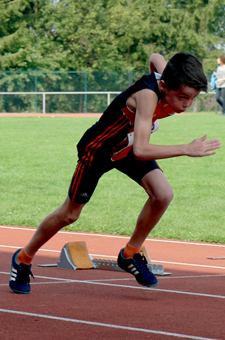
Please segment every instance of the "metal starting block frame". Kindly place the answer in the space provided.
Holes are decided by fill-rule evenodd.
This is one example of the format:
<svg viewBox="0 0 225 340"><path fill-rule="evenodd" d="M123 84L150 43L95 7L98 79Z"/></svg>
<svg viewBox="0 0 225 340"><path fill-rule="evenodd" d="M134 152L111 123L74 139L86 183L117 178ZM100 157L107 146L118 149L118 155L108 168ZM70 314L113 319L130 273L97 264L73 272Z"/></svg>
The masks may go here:
<svg viewBox="0 0 225 340"><path fill-rule="evenodd" d="M94 268L94 269L107 270L113 271L117 271L124 272L124 270L119 267L116 261L106 260L98 259L94 259L92 260ZM164 272L164 266L162 265L158 265L150 263L147 264L147 265L150 271L154 273L153 274L161 276L168 275L169 275L172 273Z"/></svg>
<svg viewBox="0 0 225 340"><path fill-rule="evenodd" d="M61 251L57 264L39 264L38 267L56 267L59 269L75 270L80 269L94 269L115 271L126 272L121 269L118 265L116 261L101 259L93 259L88 253L87 248L85 242L71 242L66 244L65 244ZM140 253L144 255L148 263L147 265L149 269L153 274L161 276L172 274L164 271L164 265L159 265L153 264L150 258L146 248L143 246L141 249Z"/></svg>

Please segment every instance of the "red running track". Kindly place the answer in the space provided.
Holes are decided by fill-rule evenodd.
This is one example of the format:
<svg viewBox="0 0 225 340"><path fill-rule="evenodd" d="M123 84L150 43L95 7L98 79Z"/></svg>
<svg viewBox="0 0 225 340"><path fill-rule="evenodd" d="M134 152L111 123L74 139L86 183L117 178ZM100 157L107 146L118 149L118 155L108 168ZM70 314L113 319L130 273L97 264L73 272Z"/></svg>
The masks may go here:
<svg viewBox="0 0 225 340"><path fill-rule="evenodd" d="M91 269L87 270L62 270L55 267L38 267L37 264L57 263L62 248L67 242L76 241L85 241L90 254L95 258L115 260L120 249L126 244L129 237L69 232L60 232L40 249L34 260L32 270L36 280L31 280L31 293L27 295L14 294L8 286L11 258L16 249L24 246L31 237L35 230L31 228L0 226L1 239L0 244L1 253L0 270L0 321L0 338L8 340L23 339L42 340L61 339L99 339L103 340L120 339L149 339L153 340L188 339L210 340L225 339L225 296L224 292L225 272L225 260L211 260L206 257L225 257L225 245L153 239L147 239L145 245L154 264L164 264L164 270L173 274L158 277L159 283L157 287L147 288L138 285L133 277L127 273Z"/></svg>

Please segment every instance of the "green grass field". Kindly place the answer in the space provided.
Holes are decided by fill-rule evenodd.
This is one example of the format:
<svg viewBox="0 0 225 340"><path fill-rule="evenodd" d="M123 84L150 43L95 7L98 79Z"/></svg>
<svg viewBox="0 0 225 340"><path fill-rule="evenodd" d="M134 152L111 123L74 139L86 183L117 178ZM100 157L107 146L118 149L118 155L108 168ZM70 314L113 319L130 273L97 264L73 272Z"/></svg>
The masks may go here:
<svg viewBox="0 0 225 340"><path fill-rule="evenodd" d="M76 145L85 130L96 121L96 118L85 118L17 117L0 117L0 143L1 157L0 168L1 172L0 181L0 224L6 225L29 226L37 227L42 219L49 213L55 209L64 201L77 160ZM174 190L174 198L168 210L162 219L150 235L152 237L225 243L225 154L223 146L225 139L225 118L215 114L199 115L178 115L160 121L160 130L151 136L151 142L157 144L176 144L187 143L207 133L209 139L217 138L221 139L222 147L215 156L202 158L182 157L158 161ZM122 174L113 170L101 179L92 199L85 207L79 220L66 229L77 231L130 235L134 228L137 217L147 197L143 189Z"/></svg>

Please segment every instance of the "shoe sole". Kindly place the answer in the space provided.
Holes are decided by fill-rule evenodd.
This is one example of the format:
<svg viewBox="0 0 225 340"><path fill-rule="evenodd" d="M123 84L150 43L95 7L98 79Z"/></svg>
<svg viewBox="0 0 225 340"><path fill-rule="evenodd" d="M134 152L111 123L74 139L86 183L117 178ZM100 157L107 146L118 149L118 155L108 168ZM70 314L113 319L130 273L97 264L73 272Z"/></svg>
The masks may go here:
<svg viewBox="0 0 225 340"><path fill-rule="evenodd" d="M140 283L140 282L136 280L138 283L139 284L146 287L153 287L158 285L158 282L153 284L148 284Z"/></svg>
<svg viewBox="0 0 225 340"><path fill-rule="evenodd" d="M146 287L153 287L158 285L158 282L151 284L146 284L139 282L133 274L120 266L119 265L118 263L117 263L120 268L126 272L132 275L133 275L137 282L139 284Z"/></svg>
<svg viewBox="0 0 225 340"><path fill-rule="evenodd" d="M10 289L14 292L18 294L29 294L30 292L31 291L26 292L17 290L12 288L11 286Z"/></svg>

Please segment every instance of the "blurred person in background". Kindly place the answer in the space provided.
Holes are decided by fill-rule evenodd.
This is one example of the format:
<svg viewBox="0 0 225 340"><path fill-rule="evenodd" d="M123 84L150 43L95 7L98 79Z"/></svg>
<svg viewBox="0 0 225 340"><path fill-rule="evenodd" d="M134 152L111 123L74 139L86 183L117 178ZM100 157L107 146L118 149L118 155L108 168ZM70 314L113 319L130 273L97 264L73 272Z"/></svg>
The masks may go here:
<svg viewBox="0 0 225 340"><path fill-rule="evenodd" d="M218 65L216 73L214 74L217 78L216 91L216 95L215 97L217 102L218 102L222 109L221 115L225 115L225 57L224 55L220 55L217 60Z"/></svg>

